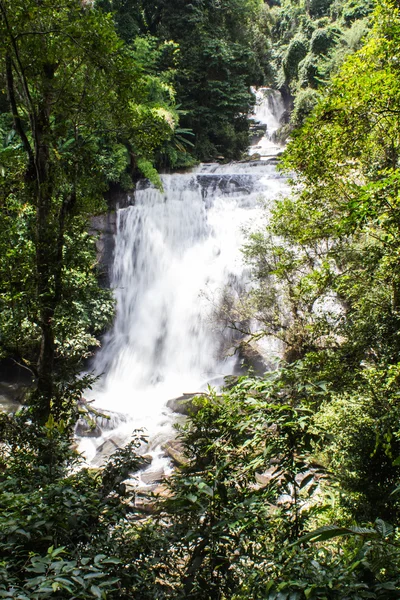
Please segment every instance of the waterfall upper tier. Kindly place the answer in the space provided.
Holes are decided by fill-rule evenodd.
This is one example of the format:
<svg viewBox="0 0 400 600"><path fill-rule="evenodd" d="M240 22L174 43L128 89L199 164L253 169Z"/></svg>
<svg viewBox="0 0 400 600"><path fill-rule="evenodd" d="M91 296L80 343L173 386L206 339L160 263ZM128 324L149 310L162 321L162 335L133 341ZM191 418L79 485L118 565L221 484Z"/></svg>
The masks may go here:
<svg viewBox="0 0 400 600"><path fill-rule="evenodd" d="M282 151L282 147L275 142L276 133L282 124L282 121L286 111L282 96L279 91L264 87L252 90L256 98L256 102L254 112L252 116L254 123L263 126L265 133L250 149L250 155L258 155L262 158L270 157L274 157Z"/></svg>

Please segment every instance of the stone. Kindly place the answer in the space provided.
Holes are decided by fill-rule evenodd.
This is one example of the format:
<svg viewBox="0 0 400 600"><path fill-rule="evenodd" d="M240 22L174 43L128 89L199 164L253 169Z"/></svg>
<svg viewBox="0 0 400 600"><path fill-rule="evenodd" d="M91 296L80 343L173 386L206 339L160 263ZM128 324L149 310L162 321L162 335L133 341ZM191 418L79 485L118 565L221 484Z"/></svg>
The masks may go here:
<svg viewBox="0 0 400 600"><path fill-rule="evenodd" d="M167 454L177 466L184 466L188 464L188 461L186 457L184 452L184 448L181 442L177 440L171 440L167 442L162 446L163 451Z"/></svg>
<svg viewBox="0 0 400 600"><path fill-rule="evenodd" d="M117 218L115 210L109 212L94 216L91 219L89 233L96 238L96 245L97 257L99 268L99 282L106 287L109 287L110 283L110 272L113 261L115 243L116 225Z"/></svg>
<svg viewBox="0 0 400 600"><path fill-rule="evenodd" d="M10 359L2 359L0 362L0 412L16 412L23 403L28 392L35 385L35 378L33 374L28 368L21 365Z"/></svg>
<svg viewBox="0 0 400 600"><path fill-rule="evenodd" d="M97 449L96 454L91 462L91 466L98 467L103 466L107 459L117 450L121 447L119 441L120 440L116 441L111 438L109 438L102 443Z"/></svg>
<svg viewBox="0 0 400 600"><path fill-rule="evenodd" d="M250 342L242 342L238 348L238 355L242 363L243 369L253 369L256 375L262 375L269 369L269 365L267 360L261 353L254 343Z"/></svg>
<svg viewBox="0 0 400 600"><path fill-rule="evenodd" d="M158 484L163 481L165 477L165 473L163 468L155 470L151 470L151 467L140 474L140 480L147 485L151 485Z"/></svg>
<svg viewBox="0 0 400 600"><path fill-rule="evenodd" d="M79 437L94 437L94 438L102 436L102 431L99 425L95 423L92 427L85 419L81 417L78 420L75 426L75 435Z"/></svg>
<svg viewBox="0 0 400 600"><path fill-rule="evenodd" d="M137 510L146 514L152 514L158 509L159 505L159 500L167 499L171 494L170 489L164 484L156 486L152 491L151 489L151 494L147 494L146 492L138 493L135 496L134 505Z"/></svg>
<svg viewBox="0 0 400 600"><path fill-rule="evenodd" d="M115 432L112 437L107 438L106 440L97 447L95 455L91 462L91 466L95 467L99 467L103 466L107 459L119 449L125 446L133 437L133 432L129 434L118 435L118 432ZM149 466L151 461L147 460L142 455L141 460L141 464L138 469L143 469Z"/></svg>
<svg viewBox="0 0 400 600"><path fill-rule="evenodd" d="M257 487L261 488L265 487L270 484L271 481L275 480L279 480L280 476L279 473L279 469L275 466L273 466L268 469L262 473L256 473L255 476L256 482L260 485Z"/></svg>
<svg viewBox="0 0 400 600"><path fill-rule="evenodd" d="M102 431L110 431L118 428L120 424L125 423L129 420L128 416L122 413L115 412L99 408L99 409L93 407L91 402L82 397L79 401L78 405L82 412L87 413L88 419L94 422L96 426L100 429L100 436ZM90 427L86 422L86 418L82 417L78 420L79 427L79 431L76 429L75 433L80 436L99 437L95 434L89 435L86 430L89 429L95 429L95 427ZM84 433L79 433L80 430Z"/></svg>
<svg viewBox="0 0 400 600"><path fill-rule="evenodd" d="M153 456L150 454L144 454L143 456L142 454L142 459L149 462L147 463L150 464L151 464L153 460Z"/></svg>
<svg viewBox="0 0 400 600"><path fill-rule="evenodd" d="M192 400L200 394L198 393L186 393L179 397L168 400L167 405L173 412L186 416L190 416L197 413L199 409Z"/></svg>
<svg viewBox="0 0 400 600"><path fill-rule="evenodd" d="M5 412L16 412L21 405L24 401L26 395L29 390L28 386L21 385L14 383L0 382L0 411Z"/></svg>

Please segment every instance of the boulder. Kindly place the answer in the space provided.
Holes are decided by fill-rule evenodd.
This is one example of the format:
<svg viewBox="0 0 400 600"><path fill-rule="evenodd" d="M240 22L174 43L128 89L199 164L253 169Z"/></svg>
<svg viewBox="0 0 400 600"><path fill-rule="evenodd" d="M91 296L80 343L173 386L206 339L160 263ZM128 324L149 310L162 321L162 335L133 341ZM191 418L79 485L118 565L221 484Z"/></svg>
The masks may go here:
<svg viewBox="0 0 400 600"><path fill-rule="evenodd" d="M126 423L129 419L128 415L103 409L98 409L93 406L91 401L89 401L82 397L78 403L79 411L82 415L78 420L75 429L75 434L80 437L100 437L103 431L110 431L118 428L119 424Z"/></svg>
<svg viewBox="0 0 400 600"><path fill-rule="evenodd" d="M153 514L159 507L158 500L163 500L168 498L171 494L170 489L164 484L156 486L149 495L145 492L140 492L135 495L134 505L137 510L142 513L149 514Z"/></svg>
<svg viewBox="0 0 400 600"><path fill-rule="evenodd" d="M26 395L30 387L16 383L0 382L0 412L16 412L20 406L24 401Z"/></svg>
<svg viewBox="0 0 400 600"><path fill-rule="evenodd" d="M178 466L184 466L188 464L188 460L185 455L184 448L181 442L177 440L170 440L163 445L162 448L166 455L170 457L174 463Z"/></svg>
<svg viewBox="0 0 400 600"><path fill-rule="evenodd" d="M95 467L99 467L103 466L110 456L130 442L133 437L133 431L130 435L124 434L118 434L118 432L114 432L112 436L107 439L97 447L95 455L91 462L91 466ZM146 456L141 456L141 464L139 465L139 469L143 469L149 466L152 460L145 457Z"/></svg>
<svg viewBox="0 0 400 600"><path fill-rule="evenodd" d="M281 480L281 472L278 466L272 466L262 473L256 473L255 478L259 488L263 488L267 486L274 480Z"/></svg>
<svg viewBox="0 0 400 600"><path fill-rule="evenodd" d="M79 437L92 437L96 438L102 436L102 431L99 425L96 423L91 424L82 417L78 419L78 420L75 426L75 435Z"/></svg>
<svg viewBox="0 0 400 600"><path fill-rule="evenodd" d="M171 409L174 412L182 415L189 416L197 413L199 409L192 400L200 394L196 393L186 393L181 396L176 398L170 399L167 403L167 407Z"/></svg>
<svg viewBox="0 0 400 600"><path fill-rule="evenodd" d="M152 471L151 467L143 471L140 475L140 480L147 485L153 485L161 483L165 477L165 472L163 468L160 468Z"/></svg>
<svg viewBox="0 0 400 600"><path fill-rule="evenodd" d="M242 363L242 367L246 370L252 369L257 375L263 375L269 368L268 362L257 347L254 342L242 342L238 348L238 355Z"/></svg>

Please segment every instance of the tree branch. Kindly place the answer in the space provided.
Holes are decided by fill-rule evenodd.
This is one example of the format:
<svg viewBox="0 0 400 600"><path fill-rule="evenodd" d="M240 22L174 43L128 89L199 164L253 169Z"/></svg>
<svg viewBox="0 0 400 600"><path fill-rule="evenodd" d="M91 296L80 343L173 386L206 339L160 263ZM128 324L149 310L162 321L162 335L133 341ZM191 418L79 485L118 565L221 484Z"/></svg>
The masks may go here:
<svg viewBox="0 0 400 600"><path fill-rule="evenodd" d="M34 154L31 146L23 128L17 105L15 96L11 57L8 53L6 56L6 76L8 97L11 107L13 118L14 127L21 140L25 150L27 152L29 159L29 172L34 166Z"/></svg>

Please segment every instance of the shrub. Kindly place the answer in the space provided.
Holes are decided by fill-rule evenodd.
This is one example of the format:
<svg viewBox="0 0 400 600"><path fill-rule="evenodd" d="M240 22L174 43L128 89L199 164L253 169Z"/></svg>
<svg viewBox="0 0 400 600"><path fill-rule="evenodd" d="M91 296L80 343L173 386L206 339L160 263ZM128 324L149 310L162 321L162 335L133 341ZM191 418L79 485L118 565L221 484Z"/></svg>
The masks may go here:
<svg viewBox="0 0 400 600"><path fill-rule="evenodd" d="M307 117L311 112L318 102L320 95L316 90L309 88L300 91L295 100L294 105L294 109L291 118L291 122L297 127L301 126L304 122Z"/></svg>
<svg viewBox="0 0 400 600"><path fill-rule="evenodd" d="M308 50L308 44L306 40L301 38L294 38L290 43L287 49L283 59L283 68L286 78L290 81L297 78L298 72L298 67L300 62L306 57Z"/></svg>
<svg viewBox="0 0 400 600"><path fill-rule="evenodd" d="M300 62L299 69L299 76L298 74L299 82L301 87L306 87L317 88L319 84L319 73L318 66L316 58L312 54L308 54L304 60Z"/></svg>
<svg viewBox="0 0 400 600"><path fill-rule="evenodd" d="M311 17L316 18L322 17L328 15L330 7L332 3L332 0L310 0L309 5L309 13Z"/></svg>
<svg viewBox="0 0 400 600"><path fill-rule="evenodd" d="M338 34L338 30L332 27L328 27L323 29L317 29L313 34L311 40L311 51L316 55L323 54L321 55L326 55L332 47L336 45L337 41Z"/></svg>

